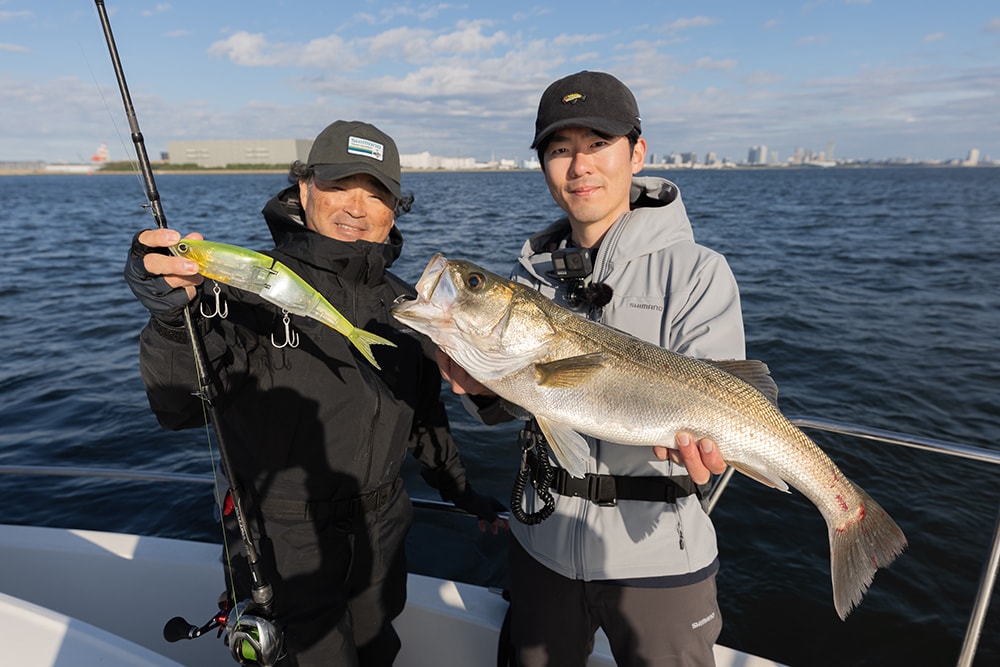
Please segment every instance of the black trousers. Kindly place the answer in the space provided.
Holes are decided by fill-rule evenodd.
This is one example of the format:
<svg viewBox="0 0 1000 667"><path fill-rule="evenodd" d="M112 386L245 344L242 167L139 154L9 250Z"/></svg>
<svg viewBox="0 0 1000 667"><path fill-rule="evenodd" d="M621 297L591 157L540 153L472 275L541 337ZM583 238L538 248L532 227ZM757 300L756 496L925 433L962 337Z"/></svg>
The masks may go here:
<svg viewBox="0 0 1000 667"><path fill-rule="evenodd" d="M274 592L274 617L284 628L287 657L279 663L283 667L343 666L350 667L382 667L391 665L400 648L400 641L390 622L403 611L406 598L406 566L404 543L413 515L412 505L402 487L381 511L371 511L350 519L313 518L308 520L267 517L257 527L261 566ZM251 580L245 554L234 519L226 521L230 547L233 581L227 583L227 589L235 588L238 601L249 597Z"/></svg>

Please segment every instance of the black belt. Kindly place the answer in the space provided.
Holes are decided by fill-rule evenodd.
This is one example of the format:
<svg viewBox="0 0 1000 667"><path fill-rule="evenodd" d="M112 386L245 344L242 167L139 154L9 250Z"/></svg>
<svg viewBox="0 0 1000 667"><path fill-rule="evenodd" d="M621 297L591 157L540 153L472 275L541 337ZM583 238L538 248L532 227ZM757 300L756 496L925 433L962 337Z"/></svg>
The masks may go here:
<svg viewBox="0 0 1000 667"><path fill-rule="evenodd" d="M678 498L694 495L701 499L702 495L696 484L688 477L646 476L634 477L628 476L603 475L587 473L584 478L576 478L569 475L564 469L555 468L551 489L561 495L585 498L599 505L614 506L617 500L635 500L655 502L675 503Z"/></svg>
<svg viewBox="0 0 1000 667"><path fill-rule="evenodd" d="M367 494L347 499L312 501L302 501L268 498L261 501L261 509L264 515L281 519L314 520L318 521L355 519L369 512L378 512L384 510L395 496L402 482L398 477L394 482L382 486Z"/></svg>

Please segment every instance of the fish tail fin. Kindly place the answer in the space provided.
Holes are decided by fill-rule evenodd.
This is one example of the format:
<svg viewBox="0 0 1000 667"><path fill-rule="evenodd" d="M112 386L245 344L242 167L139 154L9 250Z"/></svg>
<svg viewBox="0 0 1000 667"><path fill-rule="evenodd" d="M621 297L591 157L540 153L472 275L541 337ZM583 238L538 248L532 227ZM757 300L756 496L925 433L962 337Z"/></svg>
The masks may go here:
<svg viewBox="0 0 1000 667"><path fill-rule="evenodd" d="M907 545L907 539L900 528L882 507L860 488L855 487L858 495L858 506L851 511L852 516L845 520L842 514L834 517L826 517L828 526L831 552L831 572L835 608L841 620L845 620L848 614L859 604L873 580L876 571L891 564Z"/></svg>
<svg viewBox="0 0 1000 667"><path fill-rule="evenodd" d="M384 345L396 347L395 343L384 338L378 335L356 327L346 336L361 353L376 369L381 370L381 368L375 359L371 347L373 345Z"/></svg>

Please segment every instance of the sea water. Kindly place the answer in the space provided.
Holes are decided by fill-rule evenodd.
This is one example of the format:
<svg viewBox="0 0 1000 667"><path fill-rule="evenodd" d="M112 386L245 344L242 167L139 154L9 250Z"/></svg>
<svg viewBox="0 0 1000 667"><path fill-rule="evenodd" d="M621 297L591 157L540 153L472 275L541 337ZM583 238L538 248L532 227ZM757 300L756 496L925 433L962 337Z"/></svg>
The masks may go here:
<svg viewBox="0 0 1000 667"><path fill-rule="evenodd" d="M1000 427L1000 169L902 167L649 172L679 184L698 241L725 254L740 285L749 357L766 360L778 385L784 414L815 416L995 449ZM798 667L818 665L954 665L1000 505L1000 468L841 436L813 435L842 470L880 502L906 532L911 546L889 569L880 571L862 605L843 623L832 608L826 527L817 510L798 493L782 494L737 475L714 513L721 554L719 593L725 626L721 642ZM105 467L211 474L213 454L206 431L166 432L159 427L146 402L137 364L138 334L148 317L120 278L131 236L152 225L141 182L133 175L0 177L0 230L4 242L0 278L0 464ZM395 272L414 282L434 252L471 260L506 275L525 238L559 215L538 172L404 173L404 189L415 193L415 206L397 222L407 241ZM4 521L141 533L219 541L210 486L0 475ZM170 227L261 250L270 240L258 211L287 182L281 174L219 175L162 174L156 180ZM476 534L472 521L419 514L407 547L412 570L503 586L506 537ZM507 502L519 457L513 425L489 429L472 421L450 393L447 398L455 434L475 487ZM994 594L976 665L1000 664L1000 596ZM412 496L436 498L412 465L405 480ZM206 609L210 611L219 591L206 591Z"/></svg>

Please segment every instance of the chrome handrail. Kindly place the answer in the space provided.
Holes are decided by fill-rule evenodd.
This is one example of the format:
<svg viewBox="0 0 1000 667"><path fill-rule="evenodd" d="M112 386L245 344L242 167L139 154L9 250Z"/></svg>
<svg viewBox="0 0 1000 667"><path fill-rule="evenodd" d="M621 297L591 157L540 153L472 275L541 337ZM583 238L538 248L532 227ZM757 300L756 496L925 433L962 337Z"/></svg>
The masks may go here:
<svg viewBox="0 0 1000 667"><path fill-rule="evenodd" d="M914 436L880 429L861 427L843 422L809 417L790 417L791 421L801 428L813 429L918 449L993 464L1000 464L1000 452L972 446L958 444L936 439ZM975 601L956 667L971 667L982 631L1000 565L1000 508L998 510L990 553L981 573Z"/></svg>
<svg viewBox="0 0 1000 667"><path fill-rule="evenodd" d="M799 427L896 445L988 463L1000 465L1000 452L983 448L874 428L832 420L803 416L790 416L789 420ZM976 652L1000 565L1000 509L998 509L991 549L980 576L976 597L956 667L971 667ZM734 469L730 467L713 485L706 503L706 511L711 512L731 479Z"/></svg>
<svg viewBox="0 0 1000 667"><path fill-rule="evenodd" d="M993 464L1000 465L1000 452L988 449L837 421L805 416L792 416L788 419L799 427L901 446ZM123 470L104 468L0 465L0 474L46 475L113 478L137 481L172 482L215 484L213 476L140 470ZM971 667L988 610L990 598L1000 569L1000 511L998 511L990 554L981 573L976 598L956 667ZM706 511L712 511L732 477L734 469L730 468L714 482L706 502ZM450 503L416 498L411 498L413 505L418 508L461 513L465 513Z"/></svg>

